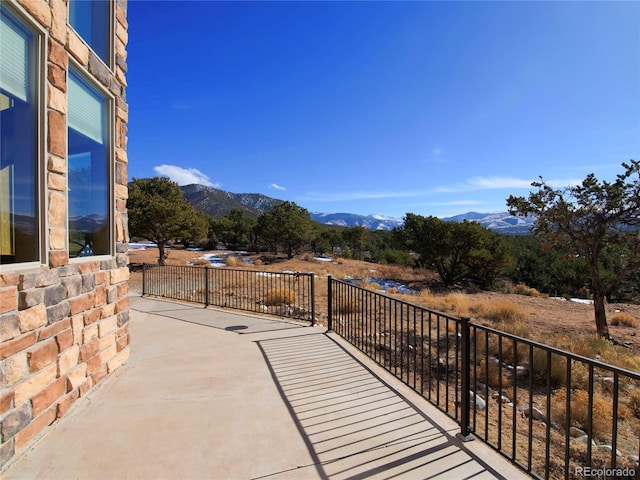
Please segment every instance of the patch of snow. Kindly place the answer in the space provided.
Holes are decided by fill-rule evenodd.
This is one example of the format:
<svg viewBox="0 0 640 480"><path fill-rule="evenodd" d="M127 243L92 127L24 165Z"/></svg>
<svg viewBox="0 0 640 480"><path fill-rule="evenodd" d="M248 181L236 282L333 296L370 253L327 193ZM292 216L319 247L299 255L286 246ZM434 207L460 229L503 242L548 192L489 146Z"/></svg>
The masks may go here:
<svg viewBox="0 0 640 480"><path fill-rule="evenodd" d="M128 244L128 250L132 251L137 250L144 250L147 248L156 248L158 244L151 242L134 242Z"/></svg>
<svg viewBox="0 0 640 480"><path fill-rule="evenodd" d="M588 299L572 298L569 300L576 303L586 304L590 304L589 305L593 304L593 300Z"/></svg>
<svg viewBox="0 0 640 480"><path fill-rule="evenodd" d="M576 303L592 305L593 304L593 300L589 299L571 298L568 301L574 302ZM568 300L566 298L562 297L550 297L550 298L561 301L566 301Z"/></svg>

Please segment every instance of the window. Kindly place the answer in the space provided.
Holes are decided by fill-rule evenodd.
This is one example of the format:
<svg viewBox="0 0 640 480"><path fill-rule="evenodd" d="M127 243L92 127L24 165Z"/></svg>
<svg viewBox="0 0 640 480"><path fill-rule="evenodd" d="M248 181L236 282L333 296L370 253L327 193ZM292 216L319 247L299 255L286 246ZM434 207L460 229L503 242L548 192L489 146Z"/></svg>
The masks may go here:
<svg viewBox="0 0 640 480"><path fill-rule="evenodd" d="M0 264L38 261L40 249L39 243L38 184L38 122L37 87L38 35L2 5L0 12Z"/></svg>
<svg viewBox="0 0 640 480"><path fill-rule="evenodd" d="M111 254L111 248L109 168L109 124L108 117L109 103L105 95L90 84L74 69L70 67L68 79L68 189L69 257L78 257Z"/></svg>
<svg viewBox="0 0 640 480"><path fill-rule="evenodd" d="M109 28L110 24L109 17L109 1L105 0L69 0L69 23L99 57L108 65L110 52L109 45Z"/></svg>

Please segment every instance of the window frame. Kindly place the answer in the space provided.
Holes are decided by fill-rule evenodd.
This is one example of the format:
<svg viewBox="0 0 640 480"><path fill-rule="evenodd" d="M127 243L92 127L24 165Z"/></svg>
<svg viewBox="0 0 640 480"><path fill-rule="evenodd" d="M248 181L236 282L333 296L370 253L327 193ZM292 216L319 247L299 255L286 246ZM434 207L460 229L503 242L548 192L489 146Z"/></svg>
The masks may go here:
<svg viewBox="0 0 640 480"><path fill-rule="evenodd" d="M115 96L103 85L94 78L74 59L69 57L68 71L74 70L74 74L78 76L105 97L106 121L105 127L107 137L105 143L107 167L106 176L107 198L107 216L109 253L89 256L75 257L69 257L69 263L80 263L99 260L111 259L116 256L115 231L115 110ZM70 206L69 197L69 177L68 168L70 152L68 146L69 112L67 112L66 120L67 148L67 171L66 175L67 181L66 204L66 252L70 251L69 239L70 229L69 224Z"/></svg>
<svg viewBox="0 0 640 480"><path fill-rule="evenodd" d="M44 176L47 170L46 163L48 156L46 134L48 126L47 117L47 111L48 99L46 81L46 74L48 53L46 29L33 20L20 4L2 2L2 10L29 29L34 34L33 43L30 47L30 57L29 61L33 66L33 76L34 84L32 88L35 99L34 114L34 143L34 192L37 196L35 201L37 254L38 258L32 261L0 264L0 273L11 272L43 267L48 265L49 240L48 229L47 191Z"/></svg>
<svg viewBox="0 0 640 480"><path fill-rule="evenodd" d="M115 16L116 12L115 3L113 0L108 0L107 27L107 49L106 60L101 57L92 47L88 40L79 33L70 22L70 1L67 6L67 26L73 30L79 38L89 49L111 72L115 71L116 58L115 31L116 20Z"/></svg>

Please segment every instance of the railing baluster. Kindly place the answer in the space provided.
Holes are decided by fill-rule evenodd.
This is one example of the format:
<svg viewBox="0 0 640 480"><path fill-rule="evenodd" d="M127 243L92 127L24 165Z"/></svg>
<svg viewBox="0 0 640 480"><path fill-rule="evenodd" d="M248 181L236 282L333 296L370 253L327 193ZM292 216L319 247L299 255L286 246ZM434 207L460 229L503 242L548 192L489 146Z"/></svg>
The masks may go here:
<svg viewBox="0 0 640 480"><path fill-rule="evenodd" d="M465 442L473 438L469 427L470 405L470 370L471 366L470 355L470 319L464 316L460 321L461 345L461 369L462 373L461 384L460 407L461 412L460 415L460 436Z"/></svg>

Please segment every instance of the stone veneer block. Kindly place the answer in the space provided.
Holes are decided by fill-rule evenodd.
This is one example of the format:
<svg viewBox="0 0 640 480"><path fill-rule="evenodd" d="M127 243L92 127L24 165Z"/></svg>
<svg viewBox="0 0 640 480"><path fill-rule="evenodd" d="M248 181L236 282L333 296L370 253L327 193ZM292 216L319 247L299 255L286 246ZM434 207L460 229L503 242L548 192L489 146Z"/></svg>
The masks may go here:
<svg viewBox="0 0 640 480"><path fill-rule="evenodd" d="M12 311L18 309L18 290L16 286L10 286L6 287L0 288L0 314Z"/></svg>
<svg viewBox="0 0 640 480"><path fill-rule="evenodd" d="M67 126L65 117L61 113L51 110L48 113L48 135L47 139L49 148L48 149L49 153L62 157L66 157L67 145L67 141L66 130ZM65 205L65 211L66 209L66 203Z"/></svg>
<svg viewBox="0 0 640 480"><path fill-rule="evenodd" d="M80 38L74 30L70 27L68 27L67 40L67 44L69 52L73 55L80 64L85 66L88 65L89 57L89 50L87 46Z"/></svg>
<svg viewBox="0 0 640 480"><path fill-rule="evenodd" d="M114 285L119 283L129 281L129 269L126 267L115 269L110 271L110 284Z"/></svg>
<svg viewBox="0 0 640 480"><path fill-rule="evenodd" d="M47 27L51 26L51 11L48 3L44 0L17 0L25 9L29 13L39 21L43 25Z"/></svg>
<svg viewBox="0 0 640 480"><path fill-rule="evenodd" d="M108 367L108 373L111 373L118 368L129 358L130 352L130 346L121 351L107 363Z"/></svg>
<svg viewBox="0 0 640 480"><path fill-rule="evenodd" d="M51 28L50 32L52 38L64 43L66 39L67 29L67 13L66 4L63 2L53 2L51 5Z"/></svg>
<svg viewBox="0 0 640 480"><path fill-rule="evenodd" d="M61 68L66 72L68 68L68 53L60 43L50 38L48 44L48 59L50 63L55 65ZM61 88L62 90L66 92L66 88ZM66 84L66 74L65 76L65 86Z"/></svg>
<svg viewBox="0 0 640 480"><path fill-rule="evenodd" d="M38 340L42 341L55 336L61 332L68 329L73 337L73 333L71 329L71 320L67 318L65 319L50 325L38 331Z"/></svg>
<svg viewBox="0 0 640 480"><path fill-rule="evenodd" d="M42 413L55 402L66 393L66 389L67 383L66 378L58 378L55 382L49 385L31 399L33 414L36 417Z"/></svg>
<svg viewBox="0 0 640 480"><path fill-rule="evenodd" d="M31 372L37 372L56 361L58 354L58 346L54 339L50 339L46 341L38 343L35 347L28 352L27 355Z"/></svg>
<svg viewBox="0 0 640 480"><path fill-rule="evenodd" d="M65 175L52 172L47 173L47 185L49 189L53 190L62 191L66 191L67 187L67 179Z"/></svg>
<svg viewBox="0 0 640 480"><path fill-rule="evenodd" d="M59 376L63 376L70 372L72 369L78 365L80 351L80 347L77 345L73 345L73 346L61 353L58 359L58 368Z"/></svg>
<svg viewBox="0 0 640 480"><path fill-rule="evenodd" d="M107 345L104 349L100 351L101 359L102 357L103 361L109 362L109 361L113 360L118 353L118 351L115 342ZM115 340L115 335L114 337L114 342Z"/></svg>
<svg viewBox="0 0 640 480"><path fill-rule="evenodd" d="M18 352L26 349L35 344L37 340L36 332L30 332L12 340L3 342L0 346L0 361Z"/></svg>
<svg viewBox="0 0 640 480"><path fill-rule="evenodd" d="M66 244L66 239L67 233L65 229L57 228L49 228L49 240L51 248L54 249L61 250L65 248Z"/></svg>
<svg viewBox="0 0 640 480"><path fill-rule="evenodd" d="M8 358L5 363L5 380L6 386L10 387L21 381L29 375L29 366L26 352L20 352Z"/></svg>
<svg viewBox="0 0 640 480"><path fill-rule="evenodd" d="M48 107L53 110L54 110L63 114L67 114L67 98L66 93L60 90L53 85L49 85L48 90Z"/></svg>
<svg viewBox="0 0 640 480"><path fill-rule="evenodd" d="M102 338L106 336L111 333L115 332L117 328L117 316L111 316L99 322L98 326L99 330L99 337Z"/></svg>
<svg viewBox="0 0 640 480"><path fill-rule="evenodd" d="M13 402L13 391L7 391L7 392L1 395L0 396L0 416L5 414L6 413L11 409Z"/></svg>
<svg viewBox="0 0 640 480"><path fill-rule="evenodd" d="M5 274L0 274L0 287L6 287L4 286L14 285L14 286L18 285L20 281L20 276L16 273L3 273Z"/></svg>
<svg viewBox="0 0 640 480"><path fill-rule="evenodd" d="M19 326L18 315L14 313L8 313L10 314L0 315L0 342L4 342L15 338L21 334Z"/></svg>
<svg viewBox="0 0 640 480"><path fill-rule="evenodd" d="M69 372L67 376L69 384L72 389L80 388L86 381L86 377L87 365L86 363L82 363L77 366Z"/></svg>
<svg viewBox="0 0 640 480"><path fill-rule="evenodd" d="M34 330L47 324L47 316L45 304L39 304L30 308L23 310L18 313L18 319L21 332L26 332Z"/></svg>
<svg viewBox="0 0 640 480"><path fill-rule="evenodd" d="M16 386L14 393L14 401L16 405L19 405L26 401L42 390L56 379L57 375L57 365L53 364L28 378L28 379Z"/></svg>
<svg viewBox="0 0 640 480"><path fill-rule="evenodd" d="M67 170L67 164L66 160L55 156L48 156L48 163L47 167L49 172L53 172L67 175L66 174ZM64 70L61 70L63 73L64 75Z"/></svg>
<svg viewBox="0 0 640 480"><path fill-rule="evenodd" d="M49 195L49 224L53 227L66 228L66 192L52 191Z"/></svg>
<svg viewBox="0 0 640 480"><path fill-rule="evenodd" d="M52 268L63 266L67 264L69 259L68 252L64 251L50 251L49 256L49 266Z"/></svg>
<svg viewBox="0 0 640 480"><path fill-rule="evenodd" d="M113 303L108 303L101 308L101 317L104 318L111 316L115 314L115 304Z"/></svg>
<svg viewBox="0 0 640 480"><path fill-rule="evenodd" d="M114 349L113 356L117 352L116 339L116 335L115 331L99 339L100 343L99 350L102 352L113 347Z"/></svg>
<svg viewBox="0 0 640 480"><path fill-rule="evenodd" d="M57 418L60 418L64 416L79 397L79 390L73 390L59 401L58 405L57 414Z"/></svg>
<svg viewBox="0 0 640 480"><path fill-rule="evenodd" d="M32 419L32 415L28 405L24 404L15 409L12 413L5 417L0 425L0 432L3 439L12 438L14 435L27 426Z"/></svg>
<svg viewBox="0 0 640 480"><path fill-rule="evenodd" d="M73 332L70 327L61 332L60 334L56 335L55 340L58 347L59 352L62 352L69 348L73 345Z"/></svg>
<svg viewBox="0 0 640 480"><path fill-rule="evenodd" d="M90 309L92 309L95 301L95 292L89 292L89 293L74 298L69 300L70 310L71 316L81 312L85 312Z"/></svg>
<svg viewBox="0 0 640 480"><path fill-rule="evenodd" d="M52 407L35 419L15 436L15 449L20 450L26 446L31 440L48 426L56 420L57 407Z"/></svg>

